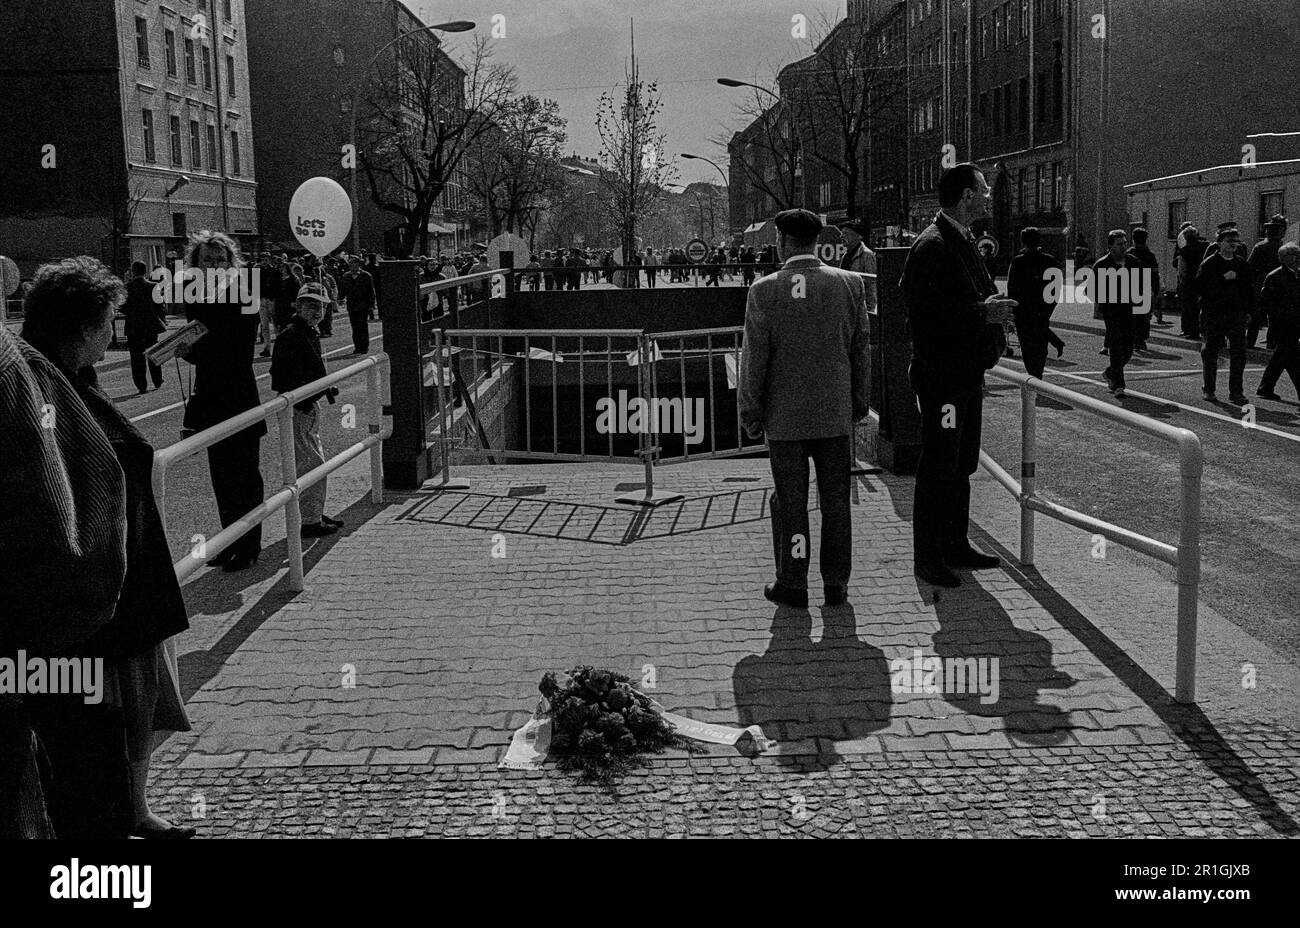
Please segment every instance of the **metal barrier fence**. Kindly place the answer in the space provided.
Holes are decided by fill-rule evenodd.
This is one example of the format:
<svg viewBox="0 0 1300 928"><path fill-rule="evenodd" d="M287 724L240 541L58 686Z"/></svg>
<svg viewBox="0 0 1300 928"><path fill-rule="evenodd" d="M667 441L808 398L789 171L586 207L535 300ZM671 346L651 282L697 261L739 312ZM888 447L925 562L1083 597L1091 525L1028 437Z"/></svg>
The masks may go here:
<svg viewBox="0 0 1300 928"><path fill-rule="evenodd" d="M1034 515L1035 511L1094 533L1176 567L1178 589L1175 699L1185 703L1195 702L1196 639L1200 569L1200 498L1203 458L1200 440L1195 433L1048 383L1020 372L999 366L987 371L992 378L1021 387L1022 481L1017 481L984 451L980 451L980 462L1020 503L1020 562L1028 567L1034 563ZM1046 396L1169 442L1178 447L1181 482L1179 543L1177 547L1044 499L1036 495L1036 395Z"/></svg>
<svg viewBox="0 0 1300 928"><path fill-rule="evenodd" d="M567 268L515 268L509 272L515 287L522 292L559 292L567 288L558 284L559 279L566 279L572 274L581 275L579 288L596 284L613 284L624 289L655 289L659 284L690 283L696 287L746 285L756 279L779 269L779 265L735 263L711 264L706 262L699 264L674 265L658 264L652 268L655 274L655 284L650 283L645 265L602 265ZM558 285L545 287L547 275ZM751 281L745 280L746 268L752 277Z"/></svg>
<svg viewBox="0 0 1300 928"><path fill-rule="evenodd" d="M187 438L158 452L154 460L152 481L159 512L165 517L166 472L177 462L193 456L255 424L275 417L278 429L282 487L249 512L173 565L178 581L183 583L207 561L223 552L236 539L280 509L285 509L290 588L295 591L304 590L299 494L364 452L370 451L371 498L374 503L383 502L382 442L392 433L382 416L380 370L388 368L388 357L382 352L350 365ZM293 405L364 373L367 383L369 419L367 436L300 477L297 473L292 421Z"/></svg>

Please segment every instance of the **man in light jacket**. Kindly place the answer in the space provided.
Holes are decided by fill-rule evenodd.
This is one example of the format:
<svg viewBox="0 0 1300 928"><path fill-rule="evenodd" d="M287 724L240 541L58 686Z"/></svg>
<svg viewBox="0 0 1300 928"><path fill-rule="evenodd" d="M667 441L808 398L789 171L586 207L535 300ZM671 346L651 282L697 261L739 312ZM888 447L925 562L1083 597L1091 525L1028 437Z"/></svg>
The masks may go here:
<svg viewBox="0 0 1300 928"><path fill-rule="evenodd" d="M850 473L854 424L867 415L869 400L867 304L861 275L824 265L814 253L822 223L816 214L797 208L776 216L784 267L749 288L738 390L742 425L751 438L765 433L774 481L771 503L777 582L764 588L765 598L783 605L806 608L810 545L807 505L810 457L816 472L821 514L820 567L828 606L846 603L851 566Z"/></svg>

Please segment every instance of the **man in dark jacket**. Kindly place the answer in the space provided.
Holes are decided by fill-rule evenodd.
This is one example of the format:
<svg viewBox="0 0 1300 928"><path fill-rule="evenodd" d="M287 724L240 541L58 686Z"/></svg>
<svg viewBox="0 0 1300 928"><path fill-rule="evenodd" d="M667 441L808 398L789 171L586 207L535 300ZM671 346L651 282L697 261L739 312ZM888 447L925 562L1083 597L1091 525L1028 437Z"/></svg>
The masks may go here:
<svg viewBox="0 0 1300 928"><path fill-rule="evenodd" d="M1300 347L1296 344L1300 337L1300 245L1289 242L1279 246L1278 257L1281 265L1269 274L1260 295L1260 300L1269 319L1269 336L1276 345L1256 392L1261 397L1278 400L1275 387L1283 372L1289 373L1294 388L1300 393Z"/></svg>
<svg viewBox="0 0 1300 928"><path fill-rule="evenodd" d="M1021 233L1022 250L1011 260L1008 273L1007 296L1016 302L1014 318L1026 370L1033 376L1041 379L1044 373L1049 341L1056 344L1058 358L1062 354L1065 343L1050 330L1049 323L1057 302L1046 299L1050 271L1061 271L1059 262L1041 249L1041 231L1034 227L1026 227Z"/></svg>
<svg viewBox="0 0 1300 928"><path fill-rule="evenodd" d="M1206 252L1208 245L1194 226L1189 226L1179 235L1184 239L1178 248L1177 261L1178 274L1177 291L1181 315L1181 335L1187 338L1200 339L1199 308L1199 301L1196 289L1196 277Z"/></svg>
<svg viewBox="0 0 1300 928"><path fill-rule="evenodd" d="M253 352L259 323L258 308L245 305L232 295L205 294L199 301L185 304L187 319L203 323L208 332L180 356L195 366L194 388L185 409L183 428L186 433L200 432L261 404L253 367ZM264 485L260 470L260 438L268 433L264 422L259 422L208 448L210 474L222 528L228 527L263 502ZM225 233L203 231L193 236L187 255L187 265L197 270L226 269L237 266L238 248ZM255 563L261 550L261 525L250 529L208 564L221 567L228 572L245 569Z"/></svg>
<svg viewBox="0 0 1300 928"><path fill-rule="evenodd" d="M1214 402L1219 356L1226 340L1229 353L1229 400L1238 405L1245 405L1247 400L1244 394L1243 375L1246 359L1246 328L1254 306L1255 288L1251 266L1239 252L1240 236L1235 227L1221 227L1217 236L1217 250L1203 261L1196 277L1201 310L1201 324L1205 338L1201 354L1203 366L1203 397Z"/></svg>
<svg viewBox="0 0 1300 928"><path fill-rule="evenodd" d="M1134 348L1138 351L1146 351L1149 336L1152 312L1157 312L1160 298L1160 277L1158 260L1147 244L1148 232L1146 228L1138 227L1132 230L1132 244L1127 253L1144 271L1142 278L1143 295L1140 300L1146 305L1146 311L1136 314L1134 320Z"/></svg>
<svg viewBox="0 0 1300 928"><path fill-rule="evenodd" d="M585 270L586 264L578 249L572 249L568 257L564 262L567 275L567 289L572 290L581 290L582 276Z"/></svg>
<svg viewBox="0 0 1300 928"><path fill-rule="evenodd" d="M919 579L946 588L961 584L952 568L988 569L999 565L999 558L973 550L969 542L970 477L977 470L981 443L983 372L1000 358L1006 340L998 341L1001 326L1013 320L1013 302L1000 296L986 271L969 228L971 223L990 214L990 189L980 168L967 162L945 170L939 181L940 213L911 246L900 281L907 307L907 327L913 348L909 377L919 402L922 422L922 450L918 464L913 509L914 568Z"/></svg>
<svg viewBox="0 0 1300 928"><path fill-rule="evenodd" d="M148 393L147 373L156 389L162 386L163 372L160 366L147 360L144 352L156 343L158 335L166 329L163 313L163 306L153 299L155 284L146 278L147 268L143 261L135 261L132 265L132 278L126 286L127 298L121 310L125 317L125 334L128 344L132 378L139 394Z"/></svg>
<svg viewBox="0 0 1300 928"><path fill-rule="evenodd" d="M1140 270L1135 259L1127 255L1128 241L1127 232L1117 229L1109 232L1107 237L1108 253L1093 263L1093 300L1104 321L1109 360L1104 376L1112 394L1118 398L1125 398L1124 366L1131 360L1134 344L1134 303L1141 294L1137 293Z"/></svg>
<svg viewBox="0 0 1300 928"><path fill-rule="evenodd" d="M368 353L369 343L368 321L375 306L375 292L373 280L370 275L363 267L359 258L353 255L349 260L349 271L344 277L342 286L351 328L355 354L361 355Z"/></svg>
<svg viewBox="0 0 1300 928"><path fill-rule="evenodd" d="M1248 259L1254 274L1258 297L1269 274L1281 265L1278 254L1286 227L1285 216L1275 215L1264 226L1265 238L1257 243L1252 250ZM1261 325L1269 325L1269 331L1265 341L1268 348L1275 348L1275 338L1262 301L1257 300L1255 310L1251 316L1246 335L1246 344L1249 349L1255 347Z"/></svg>

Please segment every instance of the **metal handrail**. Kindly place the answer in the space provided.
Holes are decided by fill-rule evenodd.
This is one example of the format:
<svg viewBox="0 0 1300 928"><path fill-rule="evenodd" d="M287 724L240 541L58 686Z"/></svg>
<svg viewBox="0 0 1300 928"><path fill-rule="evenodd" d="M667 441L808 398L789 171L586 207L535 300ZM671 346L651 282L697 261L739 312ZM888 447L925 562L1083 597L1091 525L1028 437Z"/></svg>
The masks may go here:
<svg viewBox="0 0 1300 928"><path fill-rule="evenodd" d="M1167 424L999 365L987 371L993 378L1021 387L1022 481L1017 481L984 451L980 450L980 463L1020 504L1020 563L1029 566L1034 562L1034 515L1035 511L1094 533L1176 567L1178 590L1175 699L1184 703L1195 702L1196 637L1200 570L1200 515L1203 454L1200 440L1194 432ZM1036 494L1036 395L1043 395L1174 444L1179 452L1181 486L1179 542L1174 546L1045 499Z"/></svg>
<svg viewBox="0 0 1300 928"><path fill-rule="evenodd" d="M164 448L155 455L152 477L155 499L165 527L165 497L167 472L173 464L195 455L257 423L276 417L280 450L282 487L245 515L202 544L201 552L192 552L173 565L178 581L183 583L207 561L223 552L230 544L278 510L285 509L290 588L297 592L305 589L301 539L300 493L369 449L370 456L372 502L383 502L382 442L392 435L392 424L383 420L380 387L380 370L389 368L388 355L378 353L273 399ZM368 435L302 476L297 476L292 421L293 405L363 373L366 377L369 411Z"/></svg>

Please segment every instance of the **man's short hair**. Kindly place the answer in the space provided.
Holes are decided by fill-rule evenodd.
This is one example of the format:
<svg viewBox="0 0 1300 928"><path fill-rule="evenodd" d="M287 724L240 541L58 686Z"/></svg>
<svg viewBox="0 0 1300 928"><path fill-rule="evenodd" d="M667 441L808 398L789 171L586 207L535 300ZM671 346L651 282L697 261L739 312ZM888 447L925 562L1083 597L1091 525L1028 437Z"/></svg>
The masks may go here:
<svg viewBox="0 0 1300 928"><path fill-rule="evenodd" d="M148 271L145 262L137 260L137 261L132 262L131 271L134 275L142 276Z"/></svg>
<svg viewBox="0 0 1300 928"><path fill-rule="evenodd" d="M938 186L939 205L944 208L950 208L959 203L966 190L979 188L978 178L984 173L975 163L965 162L956 165L944 171L940 178Z"/></svg>
<svg viewBox="0 0 1300 928"><path fill-rule="evenodd" d="M1127 239L1129 234L1123 229L1115 229L1108 232L1107 239L1108 246L1113 244L1118 240L1122 238Z"/></svg>
<svg viewBox="0 0 1300 928"><path fill-rule="evenodd" d="M1143 227L1135 227L1131 233L1132 242L1136 245L1143 245L1147 242L1149 235L1148 230Z"/></svg>
<svg viewBox="0 0 1300 928"><path fill-rule="evenodd" d="M1039 247L1041 243L1041 233L1039 228L1030 226L1023 229L1020 234L1020 241L1024 247L1033 248Z"/></svg>
<svg viewBox="0 0 1300 928"><path fill-rule="evenodd" d="M1286 242L1279 247L1278 252L1279 257L1284 254L1300 254L1300 244L1293 242Z"/></svg>

